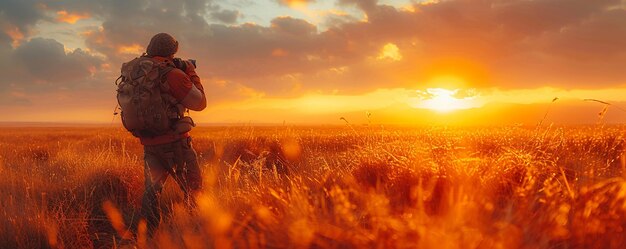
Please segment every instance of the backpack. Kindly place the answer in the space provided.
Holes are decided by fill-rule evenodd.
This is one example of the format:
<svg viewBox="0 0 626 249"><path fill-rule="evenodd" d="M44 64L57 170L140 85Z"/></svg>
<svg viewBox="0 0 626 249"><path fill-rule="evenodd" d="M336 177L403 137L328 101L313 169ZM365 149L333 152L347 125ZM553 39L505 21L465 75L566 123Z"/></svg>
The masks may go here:
<svg viewBox="0 0 626 249"><path fill-rule="evenodd" d="M117 90L117 100L121 110L121 118L123 126L136 137L153 137L161 135L174 133L172 126L179 117L179 112L176 99L169 92L169 85L165 82L164 77L167 73L173 69L173 65L163 62L158 61L149 57L141 56L123 64L121 68L121 76L116 80Z"/></svg>

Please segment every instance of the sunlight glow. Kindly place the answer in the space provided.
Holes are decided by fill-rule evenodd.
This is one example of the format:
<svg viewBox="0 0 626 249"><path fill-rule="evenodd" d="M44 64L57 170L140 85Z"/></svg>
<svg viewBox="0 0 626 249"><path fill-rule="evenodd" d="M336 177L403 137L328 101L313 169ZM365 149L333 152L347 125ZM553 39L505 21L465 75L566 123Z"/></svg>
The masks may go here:
<svg viewBox="0 0 626 249"><path fill-rule="evenodd" d="M421 96L421 101L411 106L415 108L420 108L433 110L439 112L449 112L455 110L467 109L475 107L473 101L472 101L474 97L464 97L460 98L457 96L459 93L459 89L452 90L441 88L429 88L424 91L417 91Z"/></svg>
<svg viewBox="0 0 626 249"><path fill-rule="evenodd" d="M288 5L289 7L297 9L304 9L307 7L308 3L308 1L302 0L284 0L280 2L282 2Z"/></svg>
<svg viewBox="0 0 626 249"><path fill-rule="evenodd" d="M440 88L444 90L449 89L454 89L461 88L465 86L467 86L467 82L463 79L453 75L447 75L443 74L445 75L441 75L434 77L427 81L427 86L433 89L435 89Z"/></svg>

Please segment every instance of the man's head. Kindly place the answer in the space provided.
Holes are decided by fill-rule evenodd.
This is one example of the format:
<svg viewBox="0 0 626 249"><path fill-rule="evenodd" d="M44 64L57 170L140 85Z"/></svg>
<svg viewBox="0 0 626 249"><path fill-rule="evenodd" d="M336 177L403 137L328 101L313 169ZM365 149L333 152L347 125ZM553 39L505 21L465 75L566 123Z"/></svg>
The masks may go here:
<svg viewBox="0 0 626 249"><path fill-rule="evenodd" d="M153 56L172 57L177 52L178 48L178 42L170 35L166 33L158 33L152 37L148 46L146 50L148 56Z"/></svg>

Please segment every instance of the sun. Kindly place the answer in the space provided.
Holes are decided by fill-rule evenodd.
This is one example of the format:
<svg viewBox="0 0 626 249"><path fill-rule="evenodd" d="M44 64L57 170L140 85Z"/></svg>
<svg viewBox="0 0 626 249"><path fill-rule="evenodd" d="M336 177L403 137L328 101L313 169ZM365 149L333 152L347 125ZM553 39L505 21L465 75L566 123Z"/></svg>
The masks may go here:
<svg viewBox="0 0 626 249"><path fill-rule="evenodd" d="M420 95L418 101L411 106L418 108L429 109L435 111L444 113L449 112L456 110L467 109L475 107L473 101L473 97L456 97L461 89L455 89L451 90L443 88L429 88L424 91L417 91L418 95Z"/></svg>
<svg viewBox="0 0 626 249"><path fill-rule="evenodd" d="M459 109L464 109L465 106L462 100L454 97L458 90L451 90L440 88L430 88L425 91L432 96L428 99L423 100L423 108L434 110L440 112L448 112Z"/></svg>

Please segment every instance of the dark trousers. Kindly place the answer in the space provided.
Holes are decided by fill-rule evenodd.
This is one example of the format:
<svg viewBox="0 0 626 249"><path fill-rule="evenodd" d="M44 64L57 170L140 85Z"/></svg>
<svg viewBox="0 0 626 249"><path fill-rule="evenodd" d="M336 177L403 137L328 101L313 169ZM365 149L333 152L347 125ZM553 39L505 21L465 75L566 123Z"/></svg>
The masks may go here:
<svg viewBox="0 0 626 249"><path fill-rule="evenodd" d="M148 234L151 236L159 225L161 217L161 213L159 201L160 194L166 181L168 176L172 176L175 181L182 190L184 194L186 204L190 207L195 207L195 201L194 196L201 189L202 181L200 169L197 160L196 153L192 147L190 136L175 142L159 145L148 145L144 146L144 156L145 166L144 170L145 180L145 191L142 200L141 216L147 221Z"/></svg>

